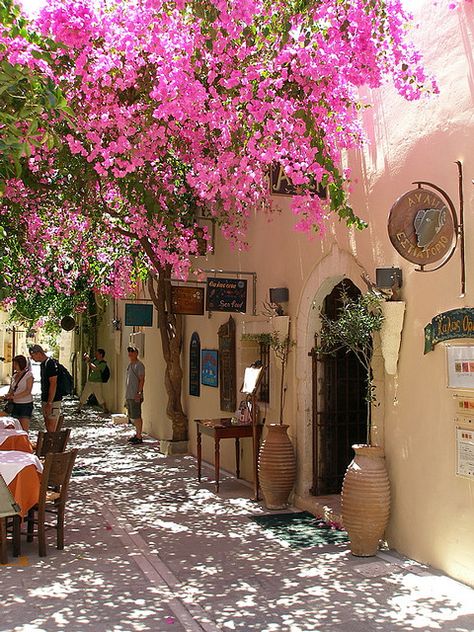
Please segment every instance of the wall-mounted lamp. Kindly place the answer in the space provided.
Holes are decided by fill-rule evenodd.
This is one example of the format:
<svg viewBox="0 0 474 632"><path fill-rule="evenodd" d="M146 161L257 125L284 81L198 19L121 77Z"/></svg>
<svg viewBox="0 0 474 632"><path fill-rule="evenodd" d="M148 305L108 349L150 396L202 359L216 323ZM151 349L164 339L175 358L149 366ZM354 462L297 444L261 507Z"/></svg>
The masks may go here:
<svg viewBox="0 0 474 632"><path fill-rule="evenodd" d="M390 268L376 268L376 287L380 289L388 289L401 288L402 284L402 270L399 268L392 267Z"/></svg>
<svg viewBox="0 0 474 632"><path fill-rule="evenodd" d="M270 304L276 305L278 315L284 315L285 311L281 303L288 303L289 299L289 289L285 287L281 287L279 288L270 288L269 291Z"/></svg>
<svg viewBox="0 0 474 632"><path fill-rule="evenodd" d="M112 320L112 326L114 331L121 331L122 327L122 324L120 319L116 319Z"/></svg>

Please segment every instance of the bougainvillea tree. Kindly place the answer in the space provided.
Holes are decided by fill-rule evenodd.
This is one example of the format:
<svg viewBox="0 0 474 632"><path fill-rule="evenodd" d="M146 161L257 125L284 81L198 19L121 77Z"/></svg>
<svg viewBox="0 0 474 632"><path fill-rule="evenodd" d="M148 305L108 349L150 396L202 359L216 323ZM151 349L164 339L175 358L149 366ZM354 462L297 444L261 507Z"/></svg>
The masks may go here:
<svg viewBox="0 0 474 632"><path fill-rule="evenodd" d="M364 226L349 206L345 187L347 176L339 167L341 151L361 145L364 137L358 113L363 106L357 89L364 84L375 88L389 77L405 99L417 99L425 91L436 91L436 86L426 78L418 54L405 37L409 20L398 0L124 0L115 3L102 0L51 0L34 25L43 37L56 43L51 52L53 79L67 99L68 110L56 121L40 115L37 129L47 132L50 125L62 140L61 146L31 146L30 155L23 158L21 176L6 182L0 221L14 230L22 249L6 271L14 288L40 293L52 284L60 292L74 292L75 283L87 278L90 288L116 296L125 296L140 277L147 278L150 294L157 308L167 369L165 378L169 399L167 411L173 422L173 440L186 439L187 421L181 405L181 317L171 313L171 277L187 278L198 250L196 216L205 215L214 219L230 242L242 246L251 213L272 211L268 180L269 169L277 163L300 193L291 200L297 231L322 231L331 213L358 227ZM318 183L327 189L327 198L323 200L313 192Z"/></svg>

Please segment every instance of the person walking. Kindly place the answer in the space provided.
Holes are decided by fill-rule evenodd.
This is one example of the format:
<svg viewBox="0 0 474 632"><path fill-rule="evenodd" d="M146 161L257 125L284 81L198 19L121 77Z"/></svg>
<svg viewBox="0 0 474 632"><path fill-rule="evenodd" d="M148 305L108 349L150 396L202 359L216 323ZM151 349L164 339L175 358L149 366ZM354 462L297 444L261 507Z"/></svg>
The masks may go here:
<svg viewBox="0 0 474 632"><path fill-rule="evenodd" d="M29 354L33 361L40 362L41 388L41 393L42 411L47 432L55 432L58 419L61 413L61 406L62 396L58 388L58 377L59 373L58 364L54 359L48 357L41 346L36 344L29 347Z"/></svg>
<svg viewBox="0 0 474 632"><path fill-rule="evenodd" d="M81 395L78 410L79 413L84 406L92 393L94 395L98 403L106 414L109 412L107 408L103 392L103 384L106 380L104 378L104 371L108 370L107 363L105 360L105 350L101 348L98 348L95 353L95 359L93 362L88 354L84 354L84 359L88 365L89 371L88 380L85 385Z"/></svg>
<svg viewBox="0 0 474 632"><path fill-rule="evenodd" d="M12 407L11 416L17 418L23 430L28 431L33 409L33 400L32 391L34 378L27 359L24 355L18 355L13 358L13 366L14 372L9 391L4 398L11 401L13 405Z"/></svg>
<svg viewBox="0 0 474 632"><path fill-rule="evenodd" d="M125 392L126 404L129 420L134 424L136 431L136 435L128 439L128 442L132 444L139 444L143 443L142 434L142 429L143 425L142 414L143 391L145 378L145 368L142 362L138 358L138 347L130 346L127 348L129 361L126 372L126 388Z"/></svg>

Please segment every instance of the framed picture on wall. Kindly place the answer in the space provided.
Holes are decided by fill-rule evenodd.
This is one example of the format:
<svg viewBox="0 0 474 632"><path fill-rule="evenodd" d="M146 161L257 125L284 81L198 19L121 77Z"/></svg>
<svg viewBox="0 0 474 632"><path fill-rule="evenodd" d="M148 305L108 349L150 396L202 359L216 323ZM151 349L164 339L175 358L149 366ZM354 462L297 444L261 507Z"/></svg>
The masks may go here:
<svg viewBox="0 0 474 632"><path fill-rule="evenodd" d="M218 350L203 349L201 353L201 384L213 387L218 387Z"/></svg>
<svg viewBox="0 0 474 632"><path fill-rule="evenodd" d="M448 387L456 389L474 389L474 345L446 345Z"/></svg>

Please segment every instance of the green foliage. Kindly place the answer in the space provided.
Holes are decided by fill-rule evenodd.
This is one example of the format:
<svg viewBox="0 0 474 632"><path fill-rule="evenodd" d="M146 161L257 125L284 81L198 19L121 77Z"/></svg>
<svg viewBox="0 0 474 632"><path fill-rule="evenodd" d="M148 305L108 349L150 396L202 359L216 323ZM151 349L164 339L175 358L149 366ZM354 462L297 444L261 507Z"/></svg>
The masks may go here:
<svg viewBox="0 0 474 632"><path fill-rule="evenodd" d="M366 372L367 378L366 399L368 403L367 430L367 441L370 442L370 404L376 402L375 388L373 384L371 366L373 347L373 333L380 330L384 319L381 307L383 298L374 292L370 291L352 300L345 291L341 295L341 305L335 319L330 318L321 311L320 316L322 324L316 348L317 352L323 354L333 354L342 349L355 354Z"/></svg>

